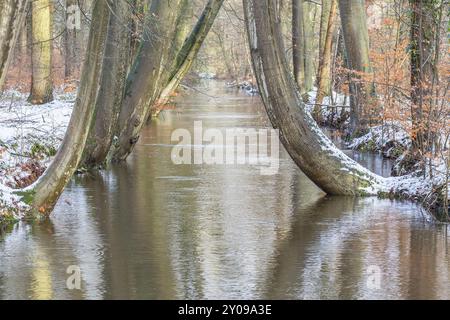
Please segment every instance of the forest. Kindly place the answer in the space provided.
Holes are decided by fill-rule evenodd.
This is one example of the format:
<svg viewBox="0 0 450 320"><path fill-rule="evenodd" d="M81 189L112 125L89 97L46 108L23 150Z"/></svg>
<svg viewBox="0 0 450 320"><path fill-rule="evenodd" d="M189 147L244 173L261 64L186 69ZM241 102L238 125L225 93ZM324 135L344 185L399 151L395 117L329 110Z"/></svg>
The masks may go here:
<svg viewBox="0 0 450 320"><path fill-rule="evenodd" d="M426 224L446 228L449 221L450 131L449 83L450 71L450 2L445 0L56 0L0 0L0 228L9 233L29 223L47 224L60 219L67 210L76 212L86 211L73 190L89 191L89 185L113 180L132 181L119 197L135 197L133 190L163 207L187 205L173 212L194 215L199 211L190 204L204 198L187 193L185 188L202 189L212 216L231 204L237 212L259 212L254 202L236 201L212 187L203 190L200 182L191 184L191 180L220 185L231 192L235 183L244 188L247 174L260 182L248 186L241 195L261 187L264 194L254 194L261 203L273 198L287 206L279 184L288 167L290 179L304 174L316 191L295 191L293 196L310 200L320 191L320 198L336 201L379 201L382 208L386 200L414 206L413 217L425 216ZM237 127L237 165L244 164L242 173L234 172L236 164L230 169L210 169L224 171L220 177L201 173L205 166L228 168L228 131L225 139L220 132L229 126ZM187 147L177 161L162 146L174 146L174 142ZM256 177L263 157L272 170L276 164L278 173ZM197 152L214 152L214 157L202 164ZM117 213L125 220L131 207L119 204ZM175 175L180 165L192 167L192 172ZM158 188L166 188L171 197L158 198ZM208 129L197 139L199 120ZM101 191L112 196L119 184ZM169 208L144 213L157 217ZM141 164L140 159L149 157L155 162ZM186 130L190 140L178 141ZM276 216L279 212L268 205L269 211ZM177 178L168 188L165 181ZM180 192L189 200L177 199ZM193 126L192 142L188 129ZM201 137L211 145L202 145Z"/></svg>

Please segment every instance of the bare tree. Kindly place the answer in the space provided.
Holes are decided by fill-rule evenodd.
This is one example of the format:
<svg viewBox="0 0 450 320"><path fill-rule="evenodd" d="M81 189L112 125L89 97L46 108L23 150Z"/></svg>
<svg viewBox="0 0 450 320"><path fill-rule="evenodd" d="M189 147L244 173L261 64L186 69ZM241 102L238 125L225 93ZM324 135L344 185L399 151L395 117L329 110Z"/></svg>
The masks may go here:
<svg viewBox="0 0 450 320"><path fill-rule="evenodd" d="M22 196L22 201L29 204L34 209L30 214L36 216L45 215L49 214L52 210L63 190L77 168L81 158L91 124L94 118L96 102L101 81L108 24L109 24L110 10L106 1L96 1L94 6L93 13L97 18L92 20L88 44L87 55L85 60L79 89L77 97L70 121L64 139L54 159L44 173L37 181L27 188L14 192Z"/></svg>
<svg viewBox="0 0 450 320"><path fill-rule="evenodd" d="M150 113L150 109L152 105L159 96L158 91L163 82L161 77L163 70L168 64L168 57L170 45L167 44L168 39L173 39L173 35L175 28L176 13L179 7L180 0L152 0L150 10L145 25L144 40L140 47L128 77L126 88L125 96L119 117L117 132L118 140L114 147L112 159L115 161L122 161L130 154L139 138L140 132Z"/></svg>
<svg viewBox="0 0 450 320"><path fill-rule="evenodd" d="M332 143L321 130L311 116L305 109L300 94L294 81L290 76L284 52L282 36L281 34L277 0L244 0L249 38L254 70L267 113L274 127L279 128L281 141L292 158L299 167L316 185L329 194L342 195L373 195L385 190L383 186L383 178L370 172L352 160L337 148Z"/></svg>
<svg viewBox="0 0 450 320"><path fill-rule="evenodd" d="M302 94L309 92L312 88L313 84L313 75L314 73L312 56L313 52L312 43L313 45L313 27L311 13L312 15L312 4L304 0L292 0L292 12L293 16L292 21L293 62L294 76Z"/></svg>
<svg viewBox="0 0 450 320"><path fill-rule="evenodd" d="M22 27L24 25L30 1L28 0L2 0L0 3L0 90L2 90L5 80L6 74L11 58L11 51L13 50L16 43Z"/></svg>
<svg viewBox="0 0 450 320"><path fill-rule="evenodd" d="M29 101L34 104L43 104L53 100L52 62L52 4L50 0L34 0L32 3L32 27L32 83Z"/></svg>
<svg viewBox="0 0 450 320"><path fill-rule="evenodd" d="M317 104L314 110L314 114L316 121L321 122L320 104L321 104L324 97L331 94L331 72L332 54L335 25L335 21L337 8L337 0L330 0L332 1L325 0L323 3L322 10L329 10L328 13L322 11L321 26L321 40L324 39L323 48L321 43L319 58L318 87L316 102ZM331 5L329 6L324 6L325 2ZM323 28L326 32L322 35ZM324 19L324 15L328 17L328 19ZM326 20L326 26L322 25L322 23L325 24Z"/></svg>
<svg viewBox="0 0 450 320"><path fill-rule="evenodd" d="M425 1L421 0L414 1L410 0L411 14L411 44L410 48L411 70L411 96L412 100L411 111L411 115L413 127L413 153L416 158L432 150L435 136L432 127L432 122L436 120L434 116L433 108L434 90L438 79L437 62L439 51L439 36L440 21L443 8L442 0L429 0Z"/></svg>
<svg viewBox="0 0 450 320"><path fill-rule="evenodd" d="M66 29L64 35L65 64L65 79L72 81L76 78L79 73L79 66L81 62L82 51L81 48L82 37L81 22L81 14L79 6L79 0L66 0Z"/></svg>
<svg viewBox="0 0 450 320"><path fill-rule="evenodd" d="M362 128L367 125L368 105L370 94L371 86L361 81L361 73L368 74L372 72L369 56L369 40L365 7L365 0L339 0L339 6L347 59L348 67L352 73L350 77L350 101L351 107L350 124L352 133L357 133Z"/></svg>

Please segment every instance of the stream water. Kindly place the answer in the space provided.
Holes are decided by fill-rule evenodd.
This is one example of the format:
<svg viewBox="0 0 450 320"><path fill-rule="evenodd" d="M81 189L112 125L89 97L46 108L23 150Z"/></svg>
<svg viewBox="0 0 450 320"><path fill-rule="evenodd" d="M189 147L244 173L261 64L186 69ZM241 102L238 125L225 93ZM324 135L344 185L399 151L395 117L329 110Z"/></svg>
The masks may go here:
<svg viewBox="0 0 450 320"><path fill-rule="evenodd" d="M262 175L255 165L174 165L170 156L172 148L171 135L175 128L193 128L193 122L201 120L204 128L252 127L257 128L270 127L259 97L250 97L224 87L222 83L209 82L199 91L191 91L179 98L176 109L165 112L144 130L138 145L127 163L99 173L75 177L66 189L49 220L40 224L19 223L0 237L0 299L40 299L44 298L123 299L240 299L332 299L363 298L412 299L450 298L450 267L449 236L445 226L436 225L427 220L418 206L410 202L371 198L327 197L299 170L281 146L279 171L277 175ZM345 152L370 169L386 176L390 170L390 163L377 155ZM81 287L70 290L67 285L68 279L80 270Z"/></svg>

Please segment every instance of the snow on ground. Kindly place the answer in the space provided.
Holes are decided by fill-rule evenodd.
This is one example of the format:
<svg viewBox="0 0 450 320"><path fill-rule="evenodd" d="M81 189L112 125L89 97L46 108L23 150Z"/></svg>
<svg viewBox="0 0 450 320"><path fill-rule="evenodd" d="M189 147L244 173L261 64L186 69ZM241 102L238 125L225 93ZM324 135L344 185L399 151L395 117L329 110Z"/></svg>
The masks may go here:
<svg viewBox="0 0 450 320"><path fill-rule="evenodd" d="M18 207L18 196L12 194L12 188L25 187L33 182L45 169L58 147L63 137L71 115L73 105L76 98L76 93L64 93L61 88L55 92L55 101L42 105L32 105L27 102L27 96L17 91L11 90L0 95L0 221L2 210L5 206ZM390 123L389 125L373 127L367 134L350 142L350 148L368 151L381 151L385 156L398 157L400 151L409 147L411 142L408 134L399 123ZM432 175L428 172L424 174L414 173L405 176L388 178L383 180L383 185L379 187L384 191L391 191L422 199L428 195L438 186L444 185L448 169L445 160L435 161ZM338 121L342 114L349 111L349 98L334 92L332 97L326 97L322 104L344 106L346 108L335 108L336 113L334 121ZM309 99L307 107L312 112L315 103L316 89L308 93ZM333 108L322 108L324 119L330 119Z"/></svg>
<svg viewBox="0 0 450 320"><path fill-rule="evenodd" d="M447 183L447 175L449 174L448 159L444 158L434 159L426 167L424 172L419 170L400 177L391 177L383 180L382 185L376 186L379 190L389 193L403 194L407 198L424 201L438 189L444 187ZM400 160L406 150L411 147L411 138L403 124L397 121L391 121L377 126L371 127L367 134L354 139L346 144L346 147L355 150L373 152L380 152L384 157L396 159ZM333 109L329 107L322 107L322 118L327 120L327 123L334 124L339 123L342 115L350 113L350 99L344 95L333 92L331 97L325 97L322 104L328 106L345 106ZM316 100L317 88L313 88L308 94L307 110L312 113ZM442 190L450 198L450 187ZM348 118L343 122L348 124Z"/></svg>
<svg viewBox="0 0 450 320"><path fill-rule="evenodd" d="M348 96L333 91L331 96L324 97L322 103L321 109L322 119L326 119L327 123L333 124L344 123L348 123L349 119L348 117L350 110L350 100ZM307 93L307 102L306 107L308 111L313 112L315 106L317 93L317 88L313 87L311 91Z"/></svg>
<svg viewBox="0 0 450 320"><path fill-rule="evenodd" d="M348 145L348 147L355 150L379 152L383 153L384 156L390 158L398 158L403 152L409 148L411 144L411 140L410 136L405 129L404 130L399 122L388 122L382 125L372 127L367 134L352 140Z"/></svg>
<svg viewBox="0 0 450 320"><path fill-rule="evenodd" d="M55 92L55 100L49 103L41 105L32 105L27 102L27 95L14 90L10 90L0 94L0 194L0 208L6 204L10 205L17 201L17 196L11 195L5 196L11 192L11 188L24 187L32 183L45 169L51 158L56 152L63 137L71 115L73 105L76 97L76 93L64 93L61 88Z"/></svg>

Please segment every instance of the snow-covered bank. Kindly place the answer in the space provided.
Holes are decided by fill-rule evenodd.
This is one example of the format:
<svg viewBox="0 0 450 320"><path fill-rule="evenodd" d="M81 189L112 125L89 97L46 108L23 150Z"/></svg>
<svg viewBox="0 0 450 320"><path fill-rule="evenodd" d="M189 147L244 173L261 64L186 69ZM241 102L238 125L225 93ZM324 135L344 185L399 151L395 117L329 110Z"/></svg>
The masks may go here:
<svg viewBox="0 0 450 320"><path fill-rule="evenodd" d="M443 200L447 192L447 199L450 198L450 191L448 185L449 165L448 152L446 152L438 158L428 159L424 170L418 168L413 172L397 177L386 178L379 187L383 194L399 196L420 202L426 207L432 210L435 210L444 205ZM397 121L387 121L382 125L372 126L364 136L354 138L346 143L344 143L346 148L366 152L378 152L387 158L396 159L397 166L411 146L412 141L405 124ZM333 92L332 97L325 97L322 103L321 112L322 117L325 121L326 125L334 126L338 123L344 127L348 124L348 115L350 111L350 99L344 95ZM307 94L307 109L312 113L316 104L317 89L315 88ZM397 167L397 172L400 171Z"/></svg>
<svg viewBox="0 0 450 320"><path fill-rule="evenodd" d="M74 93L56 93L54 102L39 106L32 106L26 102L27 96L16 92L8 92L0 98L0 140L2 144L0 154L0 208L17 208L16 213L23 212L22 208L18 208L19 202L19 197L13 194L13 188L22 188L32 183L44 170L59 146L70 118L75 97ZM433 170L424 174L417 172L402 177L386 178L379 178L380 183L374 186L372 194L379 193L384 196L396 196L400 195L418 201L435 201L436 190L442 191L446 181L447 163L436 161L433 166ZM389 146L393 140L406 147L410 144L409 136L406 131L394 127L390 129L374 127L367 135L353 141L351 145L355 148L373 140L376 146ZM338 103L345 103L343 96L336 94L332 99ZM392 148L386 148L387 153L393 154ZM19 213L13 217L20 217ZM336 154L340 151L336 149Z"/></svg>
<svg viewBox="0 0 450 320"><path fill-rule="evenodd" d="M4 213L12 208L19 211L25 208L19 208L19 196L12 194L13 188L22 188L28 186L41 175L60 145L69 121L76 96L76 93L64 93L62 89L55 92L55 101L41 105L32 105L27 102L28 95L12 90L7 91L0 95L0 223Z"/></svg>
<svg viewBox="0 0 450 320"><path fill-rule="evenodd" d="M368 133L360 137L354 138L348 145L348 147L355 150L377 152L381 153L388 158L397 158L401 156L403 152L411 146L411 140L410 136L405 129L403 129L400 123L394 122L390 122L382 125L371 127Z"/></svg>

